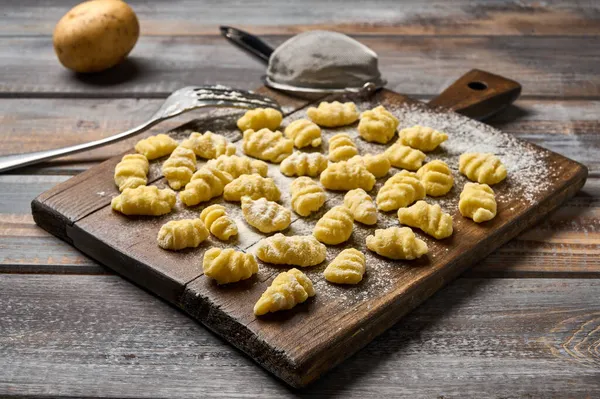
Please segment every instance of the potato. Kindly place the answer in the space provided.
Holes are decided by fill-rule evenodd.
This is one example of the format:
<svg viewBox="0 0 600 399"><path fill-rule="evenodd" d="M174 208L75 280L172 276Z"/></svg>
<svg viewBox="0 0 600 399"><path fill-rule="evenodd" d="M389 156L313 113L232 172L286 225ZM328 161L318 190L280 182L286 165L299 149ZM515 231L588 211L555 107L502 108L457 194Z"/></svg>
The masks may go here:
<svg viewBox="0 0 600 399"><path fill-rule="evenodd" d="M128 5L120 0L90 0L76 6L60 19L54 30L53 38L54 48L59 60L65 67L75 71L85 73L102 71L114 66L122 61L134 47L139 36L139 25L136 15Z"/></svg>

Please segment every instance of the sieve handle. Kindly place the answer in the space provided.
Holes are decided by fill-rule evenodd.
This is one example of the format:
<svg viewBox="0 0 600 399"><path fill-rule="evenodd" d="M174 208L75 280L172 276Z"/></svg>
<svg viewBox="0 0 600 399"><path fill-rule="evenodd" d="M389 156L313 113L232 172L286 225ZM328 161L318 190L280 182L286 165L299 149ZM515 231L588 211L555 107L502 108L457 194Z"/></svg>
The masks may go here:
<svg viewBox="0 0 600 399"><path fill-rule="evenodd" d="M464 75L440 94L429 102L429 105L445 107L474 119L483 120L504 109L514 102L519 96L521 92L521 85L515 81L481 70L473 69Z"/></svg>
<svg viewBox="0 0 600 399"><path fill-rule="evenodd" d="M222 35L229 41L236 46L263 63L268 64L270 57L274 50L274 49L258 37L242 30L227 26L221 26L220 29Z"/></svg>

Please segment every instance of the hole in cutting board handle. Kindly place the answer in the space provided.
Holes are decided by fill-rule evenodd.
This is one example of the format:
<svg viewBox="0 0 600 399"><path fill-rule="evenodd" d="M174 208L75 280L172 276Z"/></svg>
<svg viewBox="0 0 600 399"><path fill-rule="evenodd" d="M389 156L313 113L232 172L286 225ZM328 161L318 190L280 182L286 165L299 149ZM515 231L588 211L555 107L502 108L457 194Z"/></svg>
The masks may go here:
<svg viewBox="0 0 600 399"><path fill-rule="evenodd" d="M482 91L487 89L489 87L488 86L485 82L479 81L473 81L471 82L470 82L466 85L471 89L477 91Z"/></svg>

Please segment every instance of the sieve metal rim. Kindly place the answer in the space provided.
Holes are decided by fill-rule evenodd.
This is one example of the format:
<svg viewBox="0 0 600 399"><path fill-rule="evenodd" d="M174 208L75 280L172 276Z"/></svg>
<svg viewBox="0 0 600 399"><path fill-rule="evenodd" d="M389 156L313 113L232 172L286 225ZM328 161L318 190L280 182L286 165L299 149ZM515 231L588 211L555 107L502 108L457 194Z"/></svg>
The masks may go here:
<svg viewBox="0 0 600 399"><path fill-rule="evenodd" d="M362 86L358 87L334 88L315 88L295 86L276 82L271 79L266 75L262 75L261 79L266 86L278 90L297 93L310 94L341 94L368 93L373 92L382 88L387 84L387 80L383 78L378 79L377 81L364 83Z"/></svg>

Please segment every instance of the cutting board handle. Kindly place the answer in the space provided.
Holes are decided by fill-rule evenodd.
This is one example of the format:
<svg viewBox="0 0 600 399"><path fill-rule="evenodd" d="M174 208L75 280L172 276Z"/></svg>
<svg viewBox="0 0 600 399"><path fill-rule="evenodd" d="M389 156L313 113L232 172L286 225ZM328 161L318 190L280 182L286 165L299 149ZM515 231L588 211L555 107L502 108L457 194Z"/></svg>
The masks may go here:
<svg viewBox="0 0 600 399"><path fill-rule="evenodd" d="M517 99L521 92L521 85L515 81L481 70L473 69L460 78L445 90L441 94L430 101L429 105L445 107L474 119L482 120L491 116L507 107Z"/></svg>

